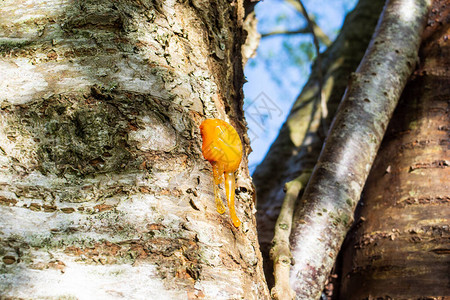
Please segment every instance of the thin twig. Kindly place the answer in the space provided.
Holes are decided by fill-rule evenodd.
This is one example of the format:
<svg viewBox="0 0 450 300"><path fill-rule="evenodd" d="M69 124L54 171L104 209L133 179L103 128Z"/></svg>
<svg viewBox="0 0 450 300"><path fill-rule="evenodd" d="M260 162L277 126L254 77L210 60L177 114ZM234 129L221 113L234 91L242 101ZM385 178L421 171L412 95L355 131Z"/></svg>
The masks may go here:
<svg viewBox="0 0 450 300"><path fill-rule="evenodd" d="M304 28L300 28L296 30L277 30L270 32L261 34L261 38L271 37L279 35L290 35L303 34L307 34L311 33L311 32L308 26ZM331 42L330 41L328 37L321 31L319 33L315 30L318 30L316 29L314 30L319 41L323 44L327 46L329 46ZM319 28L316 25L315 28Z"/></svg>
<svg viewBox="0 0 450 300"><path fill-rule="evenodd" d="M328 131L328 127L326 123L326 118L328 113L327 106L325 98L323 94L323 76L321 59L320 54L320 44L314 29L314 24L307 12L306 9L301 0L297 0L301 8L301 11L308 24L310 30L313 37L313 40L317 55L318 73L318 79L319 85L318 98L320 102L321 112L321 118L324 135L326 135Z"/></svg>
<svg viewBox="0 0 450 300"><path fill-rule="evenodd" d="M279 35L290 35L301 34L305 34L310 33L309 27L305 27L307 28L302 28L295 30L290 31L288 30L278 30L266 33L261 34L261 38L268 37Z"/></svg>
<svg viewBox="0 0 450 300"><path fill-rule="evenodd" d="M273 299L295 299L295 292L290 288L289 279L292 258L289 245L289 239L291 231L293 215L296 201L300 192L306 186L312 171L302 172L300 176L285 184L286 193L279 216L278 217L274 231L274 235L270 252L270 256L273 263L275 284L271 292Z"/></svg>

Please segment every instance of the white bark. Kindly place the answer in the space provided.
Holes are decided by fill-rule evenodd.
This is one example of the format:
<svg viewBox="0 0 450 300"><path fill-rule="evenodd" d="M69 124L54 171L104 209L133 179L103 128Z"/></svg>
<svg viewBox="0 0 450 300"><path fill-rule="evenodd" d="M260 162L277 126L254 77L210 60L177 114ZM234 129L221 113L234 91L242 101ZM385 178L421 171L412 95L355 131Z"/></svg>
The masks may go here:
<svg viewBox="0 0 450 300"><path fill-rule="evenodd" d="M235 230L227 214L221 216L215 211L211 170L208 163L201 158L199 123L206 117L240 119L242 102L238 80L241 75L236 54L241 43L237 4L224 1L211 8L207 0L181 3L172 0L157 5L150 1L66 1L62 0L22 1L5 0L0 5L0 255L0 297L40 298L73 297L81 299L181 299L203 297L207 299L264 298L268 293L262 272L255 228L253 194L247 168L243 163L238 174L237 212L244 225ZM237 121L238 132L245 137L242 121ZM211 18L218 16L217 10L222 13L213 27Z"/></svg>

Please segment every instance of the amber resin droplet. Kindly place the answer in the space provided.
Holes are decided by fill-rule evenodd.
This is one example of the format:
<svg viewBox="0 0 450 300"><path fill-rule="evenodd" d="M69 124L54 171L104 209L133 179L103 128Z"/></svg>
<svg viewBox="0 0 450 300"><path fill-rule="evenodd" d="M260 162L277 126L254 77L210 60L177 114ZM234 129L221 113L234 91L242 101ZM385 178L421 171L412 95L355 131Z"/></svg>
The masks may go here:
<svg viewBox="0 0 450 300"><path fill-rule="evenodd" d="M239 136L233 126L222 120L218 119L207 119L201 124L200 128L203 141L202 148L203 156L212 164L214 181L214 192L217 211L221 214L225 212L225 208L220 197L219 186L225 176L225 188L227 200L231 218L234 226L239 227L241 223L236 214L234 202L235 194L235 172L238 168L242 158L242 144Z"/></svg>

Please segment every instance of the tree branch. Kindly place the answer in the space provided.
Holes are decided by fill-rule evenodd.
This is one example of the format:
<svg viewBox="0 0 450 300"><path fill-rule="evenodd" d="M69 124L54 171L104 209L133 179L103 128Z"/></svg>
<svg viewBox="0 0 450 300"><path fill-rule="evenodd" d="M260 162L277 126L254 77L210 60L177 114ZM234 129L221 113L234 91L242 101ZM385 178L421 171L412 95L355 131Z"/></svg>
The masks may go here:
<svg viewBox="0 0 450 300"><path fill-rule="evenodd" d="M271 291L272 297L277 300L288 299L294 299L296 293L289 287L289 275L292 258L289 246L289 241L292 225L292 220L294 211L294 207L299 194L305 187L310 177L311 173L310 171L306 171L299 176L286 184L285 185L286 193L280 213L277 220L274 232L274 237L272 241L272 246L270 252L270 257L273 262L274 270L275 285Z"/></svg>
<svg viewBox="0 0 450 300"><path fill-rule="evenodd" d="M323 127L323 132L326 137L328 131L328 127L326 123L326 118L328 114L327 104L325 98L323 94L323 79L322 64L320 54L320 47L318 39L315 31L313 22L309 16L303 3L301 0L297 0L301 8L301 11L308 24L308 27L312 34L313 40L317 55L317 62L318 66L317 70L318 74L318 82L319 86L318 97L321 109L320 108L321 116L321 123Z"/></svg>
<svg viewBox="0 0 450 300"><path fill-rule="evenodd" d="M392 0L387 3L376 31L361 63L352 77L337 114L322 152L294 217L292 254L295 263L291 270L291 284L299 299L318 299L347 231L352 223L353 213L388 123L408 78L415 66L421 35L425 25L429 4L428 0Z"/></svg>
<svg viewBox="0 0 450 300"><path fill-rule="evenodd" d="M305 169L312 169L317 161L324 140L320 127L320 112L316 113L315 96L318 90L317 77L317 64L313 64L311 75L295 102L286 121L283 125L276 139L262 163L258 165L253 175L253 179L257 190L258 203L257 208L258 235L264 260L264 266L266 279L270 287L273 287L273 264L269 256L269 252L274 234L276 219L282 205L285 194L283 190L285 183L300 175ZM350 74L356 70L367 48L385 2L384 0L360 0L352 12L347 14L342 29L331 46L322 55L324 86L329 112L328 123L334 115L346 88ZM353 45L346 48L342 45Z"/></svg>
<svg viewBox="0 0 450 300"><path fill-rule="evenodd" d="M331 41L329 38L317 24L317 23L308 16L308 17L311 21L312 27L317 37L324 45L328 47L330 44L331 46ZM291 5L299 12L304 16L308 14L307 13L304 8L303 4L299 3L301 1L295 0L284 0Z"/></svg>
<svg viewBox="0 0 450 300"><path fill-rule="evenodd" d="M291 31L287 30L278 30L266 33L261 34L262 39L263 38L268 37L272 37L278 35L288 35L305 34L310 33L310 31L308 27L304 28L302 28L295 30Z"/></svg>

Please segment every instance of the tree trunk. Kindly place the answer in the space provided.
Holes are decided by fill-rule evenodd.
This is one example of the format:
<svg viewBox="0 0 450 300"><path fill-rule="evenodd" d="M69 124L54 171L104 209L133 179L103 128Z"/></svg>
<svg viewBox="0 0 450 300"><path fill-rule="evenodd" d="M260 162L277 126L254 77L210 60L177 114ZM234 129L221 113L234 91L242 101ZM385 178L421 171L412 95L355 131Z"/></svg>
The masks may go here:
<svg viewBox="0 0 450 300"><path fill-rule="evenodd" d="M318 158L325 136L321 122L321 115L318 109L318 67L322 67L324 94L329 112L326 123L330 124L346 88L350 74L355 70L363 56L372 35L380 13L385 1L361 0L353 11L346 18L340 33L334 42L321 56L322 66L314 65L312 75L294 104L285 123L282 127L278 136L263 161L256 169L253 178L258 193L257 202L258 210L257 214L259 239L264 259L264 269L269 286L273 285L273 270L269 255L269 251L277 218L285 195L283 189L285 183L295 178L303 172L312 170Z"/></svg>
<svg viewBox="0 0 450 300"><path fill-rule="evenodd" d="M32 298L55 298L198 299L265 299L269 297L263 274L256 233L254 194L247 167L248 141L242 107L242 86L243 82L241 46L245 40L243 1L167 1L163 3L145 0L127 1L21 1L5 0L0 6L0 78L0 122L0 297ZM215 208L211 167L201 154L201 140L198 127L203 119L213 117L226 119L235 126L243 141L245 156L237 175L237 214L244 224L235 229L228 215L219 215Z"/></svg>
<svg viewBox="0 0 450 300"><path fill-rule="evenodd" d="M385 6L370 44L360 64L352 77L332 124L319 158L294 215L291 237L293 264L290 277L292 287L297 295L297 299L319 299L345 237L353 222L353 216L367 178L388 125L398 101L418 58L418 53L431 2L427 0L414 1L406 0L388 0Z"/></svg>
<svg viewBox="0 0 450 300"><path fill-rule="evenodd" d="M440 299L444 296L450 296L449 275L450 231L449 227L450 205L449 133L450 121L449 115L450 75L449 66L450 48L447 38L450 33L449 25L450 8L447 1L435 1L420 54L421 65L405 89L400 104L395 113L366 184L363 197L356 218L356 224L343 248L342 287L340 299L431 299Z"/></svg>

